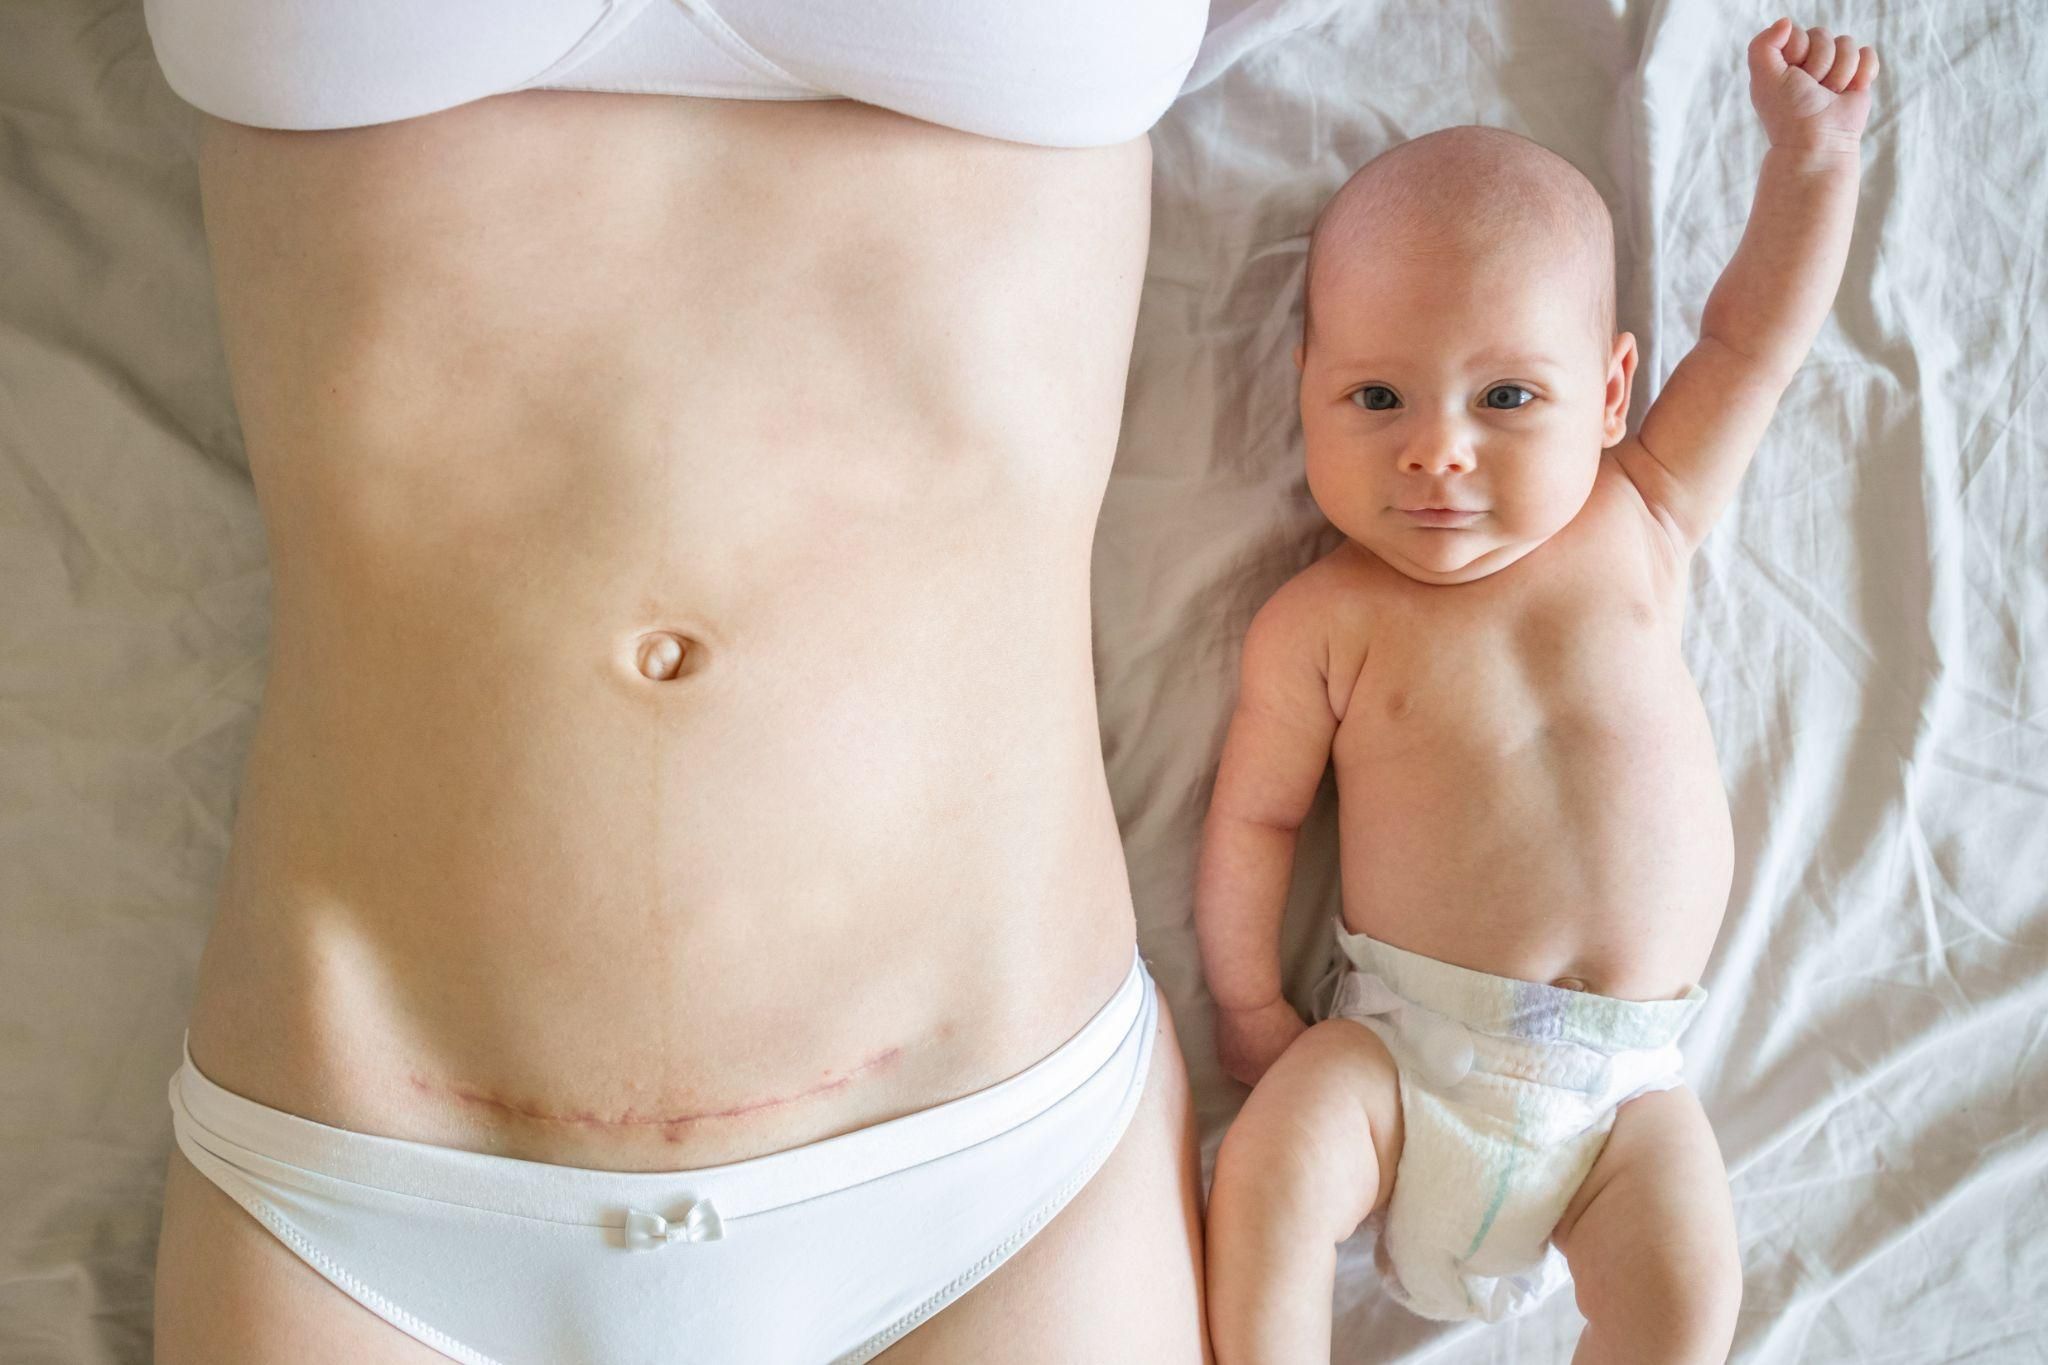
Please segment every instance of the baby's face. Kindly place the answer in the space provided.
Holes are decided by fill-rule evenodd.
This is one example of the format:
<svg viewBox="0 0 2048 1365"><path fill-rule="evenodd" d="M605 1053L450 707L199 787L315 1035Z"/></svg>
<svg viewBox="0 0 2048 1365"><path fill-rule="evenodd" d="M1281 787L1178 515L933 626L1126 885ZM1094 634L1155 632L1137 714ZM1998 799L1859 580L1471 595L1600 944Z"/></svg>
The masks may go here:
<svg viewBox="0 0 2048 1365"><path fill-rule="evenodd" d="M1296 351L1310 490L1321 509L1346 535L1410 578L1433 584L1462 584L1498 571L1543 543L1576 516L1590 492L1603 449L1622 439L1635 358L1632 336L1600 336L1592 286L1574 264L1546 265L1537 252L1495 248L1480 255L1368 252L1317 270L1312 333Z"/></svg>

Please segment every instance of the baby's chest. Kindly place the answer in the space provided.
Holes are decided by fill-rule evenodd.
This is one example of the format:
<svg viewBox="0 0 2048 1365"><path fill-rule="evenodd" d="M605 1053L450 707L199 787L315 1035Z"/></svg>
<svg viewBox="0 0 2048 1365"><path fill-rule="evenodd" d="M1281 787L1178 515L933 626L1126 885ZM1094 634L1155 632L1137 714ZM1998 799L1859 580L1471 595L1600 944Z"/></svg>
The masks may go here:
<svg viewBox="0 0 2048 1365"><path fill-rule="evenodd" d="M1640 574L1559 573L1543 578L1527 574L1522 581L1396 591L1372 613L1359 667L1335 741L1337 755L1414 751L1417 755L1514 752L1540 741L1649 739L1692 699L1679 650L1677 610Z"/></svg>

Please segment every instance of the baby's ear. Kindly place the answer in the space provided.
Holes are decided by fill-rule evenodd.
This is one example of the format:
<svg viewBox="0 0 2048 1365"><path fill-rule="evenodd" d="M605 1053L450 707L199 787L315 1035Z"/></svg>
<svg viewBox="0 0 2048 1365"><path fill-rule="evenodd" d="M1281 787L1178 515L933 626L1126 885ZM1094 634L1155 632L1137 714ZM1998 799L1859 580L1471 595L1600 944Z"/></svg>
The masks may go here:
<svg viewBox="0 0 2048 1365"><path fill-rule="evenodd" d="M1626 435L1628 407L1638 358L1635 340L1631 332L1621 332L1615 337L1607 371L1603 418L1603 448L1612 447Z"/></svg>

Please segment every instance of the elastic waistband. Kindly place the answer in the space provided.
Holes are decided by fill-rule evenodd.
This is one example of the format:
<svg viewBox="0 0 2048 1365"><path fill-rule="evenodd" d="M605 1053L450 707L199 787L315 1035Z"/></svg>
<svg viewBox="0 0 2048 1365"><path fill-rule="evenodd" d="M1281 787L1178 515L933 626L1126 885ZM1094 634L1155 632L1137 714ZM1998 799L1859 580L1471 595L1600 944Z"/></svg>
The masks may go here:
<svg viewBox="0 0 2048 1365"><path fill-rule="evenodd" d="M1675 1000L1631 1001L1485 973L1414 953L1362 934L1350 933L1338 919L1334 924L1340 948L1357 970L1378 977L1396 996L1480 1033L1527 1040L1572 1042L1604 1053L1660 1047L1677 1041L1708 996L1696 983Z"/></svg>
<svg viewBox="0 0 2048 1365"><path fill-rule="evenodd" d="M692 1198L713 1198L727 1220L784 1207L942 1158L1024 1124L1099 1077L1114 1080L1119 1059L1146 1052L1157 1010L1156 986L1134 948L1132 966L1112 998L1067 1042L1020 1074L937 1106L791 1149L720 1166L669 1172L602 1171L485 1154L337 1128L275 1109L224 1089L197 1071L186 1048L182 1065L169 1082L169 1096L179 1135L232 1162L241 1150L272 1162L389 1191L505 1213L564 1222L590 1222L622 1203L661 1208L686 1191Z"/></svg>

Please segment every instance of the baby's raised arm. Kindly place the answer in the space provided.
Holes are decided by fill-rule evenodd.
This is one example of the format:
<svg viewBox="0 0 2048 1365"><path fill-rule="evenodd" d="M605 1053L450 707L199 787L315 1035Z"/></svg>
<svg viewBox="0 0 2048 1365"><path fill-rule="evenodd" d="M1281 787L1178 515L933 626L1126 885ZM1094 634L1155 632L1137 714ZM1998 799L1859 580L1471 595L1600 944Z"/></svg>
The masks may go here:
<svg viewBox="0 0 2048 1365"><path fill-rule="evenodd" d="M1298 834L1327 765L1337 722L1328 695L1327 612L1312 569L1283 585L1253 618L1243 645L1239 696L1228 730L1203 834L1196 890L1196 926L1206 980L1216 1003L1218 1056L1226 1072L1246 1085L1253 1082L1306 1026L1282 995L1279 939Z"/></svg>
<svg viewBox="0 0 2048 1365"><path fill-rule="evenodd" d="M1678 365L1640 428L1639 437L1616 450L1624 470L1689 551L1701 542L1732 496L1783 392L1806 355L1838 289L1851 234L1860 173L1860 136L1867 118L1879 60L1871 48L1781 19L1752 40L1748 48L1751 100L1771 139L1746 230L1735 255L1706 302L1698 344Z"/></svg>

